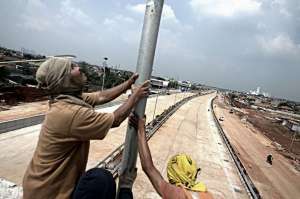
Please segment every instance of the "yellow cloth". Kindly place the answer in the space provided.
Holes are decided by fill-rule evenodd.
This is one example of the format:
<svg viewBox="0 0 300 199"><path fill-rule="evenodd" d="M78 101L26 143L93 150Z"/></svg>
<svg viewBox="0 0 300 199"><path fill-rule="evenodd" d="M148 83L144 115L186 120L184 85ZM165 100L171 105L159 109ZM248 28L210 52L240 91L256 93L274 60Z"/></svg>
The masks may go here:
<svg viewBox="0 0 300 199"><path fill-rule="evenodd" d="M188 189L192 191L204 192L208 191L204 183L200 182L196 182L198 167L197 169L196 163L191 157L185 154L179 154L174 156L169 160L167 168L167 175L168 179L171 184L176 184L176 186L180 186L184 188Z"/></svg>

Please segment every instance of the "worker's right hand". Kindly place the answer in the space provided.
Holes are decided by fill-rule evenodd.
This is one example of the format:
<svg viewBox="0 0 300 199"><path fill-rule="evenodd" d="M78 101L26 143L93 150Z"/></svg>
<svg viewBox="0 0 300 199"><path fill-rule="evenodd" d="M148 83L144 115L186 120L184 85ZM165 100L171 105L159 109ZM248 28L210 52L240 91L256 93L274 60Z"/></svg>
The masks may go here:
<svg viewBox="0 0 300 199"><path fill-rule="evenodd" d="M142 98L147 97L149 94L150 85L150 81L148 80L146 81L141 85L137 86L136 85L133 89L132 87L132 95L138 99L139 101Z"/></svg>
<svg viewBox="0 0 300 199"><path fill-rule="evenodd" d="M137 114L134 112L132 112L129 116L128 123L129 121L130 126L134 127L138 132L139 130L139 134L141 131L145 131L146 116L145 114L143 118L139 118Z"/></svg>

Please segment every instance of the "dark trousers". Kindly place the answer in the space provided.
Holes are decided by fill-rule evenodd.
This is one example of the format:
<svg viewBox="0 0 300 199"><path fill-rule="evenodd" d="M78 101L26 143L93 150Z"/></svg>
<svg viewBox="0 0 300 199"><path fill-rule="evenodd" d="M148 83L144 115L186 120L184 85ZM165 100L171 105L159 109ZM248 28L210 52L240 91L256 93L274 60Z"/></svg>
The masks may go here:
<svg viewBox="0 0 300 199"><path fill-rule="evenodd" d="M89 170L81 177L76 186L73 193L72 199L115 199L116 197L116 184L111 173L108 171L104 169L96 168L94 168ZM121 188L119 192L118 199L133 199L133 195L131 189L125 188Z"/></svg>

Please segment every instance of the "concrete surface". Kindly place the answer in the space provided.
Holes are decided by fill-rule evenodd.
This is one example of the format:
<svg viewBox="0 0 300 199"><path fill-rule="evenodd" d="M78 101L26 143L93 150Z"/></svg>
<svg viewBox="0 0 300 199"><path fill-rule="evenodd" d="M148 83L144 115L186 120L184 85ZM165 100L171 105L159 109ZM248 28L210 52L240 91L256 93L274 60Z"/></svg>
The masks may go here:
<svg viewBox="0 0 300 199"><path fill-rule="evenodd" d="M184 105L162 126L149 142L155 165L166 179L166 165L169 158L177 153L186 153L191 155L196 161L198 165L202 169L197 179L205 183L215 199L229 198L238 199L249 198L241 182L236 169L231 158L225 147L214 123L211 113L208 109L210 104L210 100L214 97L214 93L209 95L201 96L196 98ZM21 184L22 178L25 170L31 158L36 145L41 124L34 126L6 133L0 135L0 176L2 183L0 183L0 198L13 199L21 198L22 190L9 182L10 181L17 185ZM105 139L101 141L91 141L91 145L88 165L88 169L94 166L124 141L127 124L124 122L119 128L112 129ZM140 163L138 159L138 175L133 190L135 198L161 198L155 193L154 189L140 167ZM160 114L165 109L178 100L179 100L188 94L177 94L175 100L175 95L159 96L156 110L156 114ZM148 100L146 112L148 121L152 121L155 97ZM111 107L99 110L105 112L112 112L116 107ZM2 195L9 194L14 189L14 196L8 197ZM8 186L12 186L11 190L7 190ZM6 188L6 191L1 190Z"/></svg>
<svg viewBox="0 0 300 199"><path fill-rule="evenodd" d="M220 199L227 198L238 199L249 198L241 182L236 169L230 156L225 147L214 123L211 113L208 109L210 106L210 100L213 98L214 94L197 97L181 107L158 131L150 140L149 144L154 164L166 180L166 166L169 159L174 155L180 153L186 153L191 155L201 169L198 180L203 182L207 185L208 189L213 195L215 199ZM135 198L161 198L156 193L150 182L142 170L138 159L138 175L133 190Z"/></svg>
<svg viewBox="0 0 300 199"><path fill-rule="evenodd" d="M23 175L32 157L35 147L37 143L40 129L42 125L37 125L33 126L11 131L6 133L0 134L0 178L4 178L4 179L20 185L22 181ZM118 146L124 142L127 123L125 120L120 127L112 129L104 140L96 141L91 141L90 155L89 157L88 168L95 166L95 165ZM175 99L177 101L186 96L191 95L189 94L179 93L181 94L176 94L163 96L159 96L158 100L158 104L156 108L156 114L160 114L164 110L174 103ZM154 108L155 98L148 99L146 112L148 116L148 121L152 120L153 112ZM97 111L111 112L118 107L114 106L115 107L105 108Z"/></svg>

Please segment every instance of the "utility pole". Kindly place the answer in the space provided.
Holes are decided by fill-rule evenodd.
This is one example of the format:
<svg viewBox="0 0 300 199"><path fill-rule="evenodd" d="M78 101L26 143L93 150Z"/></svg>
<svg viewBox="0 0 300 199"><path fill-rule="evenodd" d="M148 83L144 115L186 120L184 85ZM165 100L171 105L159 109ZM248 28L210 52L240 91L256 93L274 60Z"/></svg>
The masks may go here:
<svg viewBox="0 0 300 199"><path fill-rule="evenodd" d="M289 152L292 152L292 147L294 143L295 137L296 139L297 132L295 131L292 137L290 145L288 149Z"/></svg>
<svg viewBox="0 0 300 199"><path fill-rule="evenodd" d="M158 98L160 92L158 91L156 98L154 109L153 115L153 119L154 121L156 109Z"/></svg>
<svg viewBox="0 0 300 199"><path fill-rule="evenodd" d="M153 66L153 63L158 35L160 22L163 6L164 0L146 0L146 8L142 33L140 44L138 57L136 71L139 75L139 77L135 83L137 85L141 85L145 81L150 79ZM137 132L132 126L128 125L125 141L124 151L121 164L120 175L126 175L128 170L129 171L136 167L137 153ZM140 117L144 117L147 99L145 98L140 100L134 109L135 113Z"/></svg>
<svg viewBox="0 0 300 199"><path fill-rule="evenodd" d="M103 68L103 73L102 86L102 90L101 88L102 92L104 89L105 79L105 75L106 71L107 63L108 58L106 57L104 57Z"/></svg>

